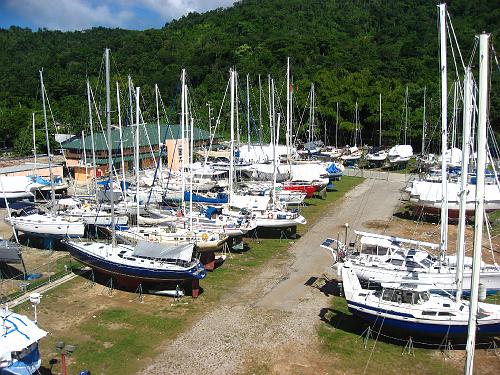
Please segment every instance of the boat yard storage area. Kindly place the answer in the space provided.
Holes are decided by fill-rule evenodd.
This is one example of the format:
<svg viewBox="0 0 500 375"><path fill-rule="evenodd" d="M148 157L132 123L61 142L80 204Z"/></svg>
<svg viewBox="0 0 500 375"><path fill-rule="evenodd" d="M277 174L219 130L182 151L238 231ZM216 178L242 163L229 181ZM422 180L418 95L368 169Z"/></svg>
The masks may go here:
<svg viewBox="0 0 500 375"><path fill-rule="evenodd" d="M298 228L299 239L245 238L247 251L229 253L223 265L212 272L201 282L202 292L199 298L183 297L178 300L168 297L112 289L106 280L91 280L89 272L79 271L82 275L44 293L38 311L38 323L51 334L40 343L44 367L57 374L61 371L55 344L58 340L74 344L77 348L72 356L66 358L71 373L88 367L93 373L112 374L181 374L193 371L212 373L307 373L362 373L366 370L375 373L399 373L418 368L419 373L460 373L464 350L449 351L415 346L413 355L402 355L404 344L384 340L368 340L366 346L358 325L350 327L352 318L342 297L334 296L336 287L319 289L320 281L336 277L329 254L318 246L326 236L344 236L346 221L353 228L403 235L413 234L431 242L439 238L439 227L431 223L416 223L400 217L399 191L405 183L345 176L337 185L337 191L330 192L324 200L309 200L301 212L309 220L305 228ZM500 364L500 359L489 350L477 350L478 373L492 373ZM33 310L28 301L16 308L16 312L32 316ZM450 239L454 229L451 225Z"/></svg>

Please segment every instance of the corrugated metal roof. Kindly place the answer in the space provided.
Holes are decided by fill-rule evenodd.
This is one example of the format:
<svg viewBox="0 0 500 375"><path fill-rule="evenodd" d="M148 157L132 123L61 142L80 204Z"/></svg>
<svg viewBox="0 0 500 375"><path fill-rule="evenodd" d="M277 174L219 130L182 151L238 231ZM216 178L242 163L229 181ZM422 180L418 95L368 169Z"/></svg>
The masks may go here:
<svg viewBox="0 0 500 375"><path fill-rule="evenodd" d="M34 170L35 164L33 163L25 163L25 164L9 166L1 168L0 169L0 174L14 173ZM38 170L43 169L48 169L50 165L43 163L37 163L36 165L36 169ZM54 164L52 166L53 168L58 167L60 167L60 165Z"/></svg>
<svg viewBox="0 0 500 375"><path fill-rule="evenodd" d="M141 147L145 146L149 147L149 144L156 145L158 142L158 133L157 124L150 123L140 127L139 142ZM161 139L179 139L181 131L180 124L172 125L160 124ZM122 136L124 149L132 148L135 141L134 127L122 127ZM106 139L103 133L94 133L94 143L96 151L107 151ZM78 137L62 144L62 148L68 150L82 150L82 138ZM203 141L211 139L208 131L194 127L194 141ZM112 143L114 151L120 149L120 136L118 127L113 127L112 132ZM85 134L85 148L89 153L92 149L92 146L90 134Z"/></svg>

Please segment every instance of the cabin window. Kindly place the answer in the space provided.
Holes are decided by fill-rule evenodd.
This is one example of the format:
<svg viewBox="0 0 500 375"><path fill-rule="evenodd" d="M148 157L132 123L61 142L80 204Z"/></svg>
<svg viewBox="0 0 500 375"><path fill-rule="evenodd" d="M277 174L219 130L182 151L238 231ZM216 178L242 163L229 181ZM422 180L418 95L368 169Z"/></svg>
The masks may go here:
<svg viewBox="0 0 500 375"><path fill-rule="evenodd" d="M422 266L418 263L413 261L407 260L406 263L406 267L411 268L422 268Z"/></svg>
<svg viewBox="0 0 500 375"><path fill-rule="evenodd" d="M402 266L403 264L403 260L399 259L389 259L390 263L396 266Z"/></svg>
<svg viewBox="0 0 500 375"><path fill-rule="evenodd" d="M424 311L423 310L422 315L431 316L435 316L436 314L436 312L432 311Z"/></svg>
<svg viewBox="0 0 500 375"><path fill-rule="evenodd" d="M438 316L456 316L452 313L448 312L440 312L439 311Z"/></svg>
<svg viewBox="0 0 500 375"><path fill-rule="evenodd" d="M424 266L428 268L432 265L432 262L427 258L426 258L422 260L421 263Z"/></svg>

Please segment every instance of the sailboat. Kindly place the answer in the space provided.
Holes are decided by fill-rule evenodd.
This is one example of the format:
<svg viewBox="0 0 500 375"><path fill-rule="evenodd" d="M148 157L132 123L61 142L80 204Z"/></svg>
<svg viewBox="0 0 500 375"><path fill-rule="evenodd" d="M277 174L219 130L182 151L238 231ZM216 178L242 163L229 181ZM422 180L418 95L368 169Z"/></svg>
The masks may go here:
<svg viewBox="0 0 500 375"><path fill-rule="evenodd" d="M388 159L391 167L403 167L406 165L413 155L413 147L407 143L408 114L408 87L406 87L405 98L405 112L404 135L404 144L394 146L389 150L388 155Z"/></svg>
<svg viewBox="0 0 500 375"><path fill-rule="evenodd" d="M354 146L346 148L343 155L342 154L341 159L345 165L350 166L356 165L362 156L362 151L357 147L357 143L358 133L361 139L361 131L359 128L359 118L358 107L358 103L356 100L355 115L355 121L354 142Z"/></svg>
<svg viewBox="0 0 500 375"><path fill-rule="evenodd" d="M54 179L52 173L51 156L47 122L47 117L45 101L46 95L45 87L43 81L43 74L40 70L40 78L42 101L44 115L46 142L47 145L49 169L51 185L51 200L50 213L46 214L38 213L31 214L24 216L13 217L9 219L12 226L17 230L29 235L53 238L76 237L83 236L85 227L84 222L78 218L77 219L67 218L55 212L55 192L53 183Z"/></svg>
<svg viewBox="0 0 500 375"><path fill-rule="evenodd" d="M171 246L143 241L138 241L137 245L116 244L116 238L114 220L114 202L113 195L110 195L110 210L112 215L111 236L111 243L88 242L65 240L64 242L72 256L91 268L103 274L109 275L124 284L137 286L143 283L156 285L171 281L183 282L188 280L192 280L193 296L198 295L198 281L206 277L206 271L199 261L193 257L194 244ZM109 49L105 49L106 79L106 118L108 139L111 139L111 118L109 81L110 77L109 58ZM108 142L109 182L112 186L114 177L111 142ZM136 104L137 126L139 123L139 88L137 88Z"/></svg>
<svg viewBox="0 0 500 375"><path fill-rule="evenodd" d="M371 152L368 153L365 158L369 165L374 166L382 166L385 162L388 156L388 152L382 148L382 96L380 93L379 98L379 144L377 148L374 147Z"/></svg>
<svg viewBox="0 0 500 375"><path fill-rule="evenodd" d="M415 284L410 281L402 282L383 283L381 290L366 289L362 288L355 271L347 267L342 267L342 278L343 288L349 311L369 323L386 330L402 332L413 337L450 337L463 338L467 335L469 314L469 301L456 301L454 296L431 293L426 285ZM484 303L479 303L478 326L478 334L482 336L495 336L500 334L500 305L495 305Z"/></svg>

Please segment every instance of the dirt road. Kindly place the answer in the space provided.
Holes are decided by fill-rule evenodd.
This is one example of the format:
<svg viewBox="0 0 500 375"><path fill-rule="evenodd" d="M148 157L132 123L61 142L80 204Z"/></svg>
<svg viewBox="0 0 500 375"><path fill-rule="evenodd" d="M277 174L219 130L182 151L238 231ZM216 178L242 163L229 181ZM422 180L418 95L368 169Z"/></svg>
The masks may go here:
<svg viewBox="0 0 500 375"><path fill-rule="evenodd" d="M399 191L404 185L400 182L390 182L371 179L365 181L350 192L311 228L306 234L290 247L289 261L273 262L255 274L243 285L236 287L234 293L223 298L220 305L207 313L189 330L162 348L162 352L151 365L143 370L140 374L176 374L199 373L217 374L264 373L290 373L313 374L321 373L323 358L318 353L315 327L320 321L318 315L321 309L329 305L329 299L317 290L305 284L310 278L332 273L330 255L318 247L326 236L343 237L345 232L344 223L349 223L350 228L363 229L363 224L389 219L400 197Z"/></svg>

